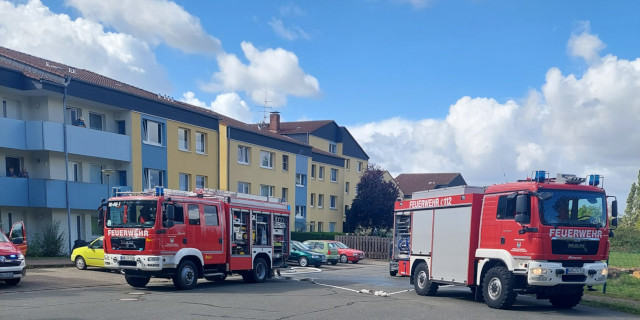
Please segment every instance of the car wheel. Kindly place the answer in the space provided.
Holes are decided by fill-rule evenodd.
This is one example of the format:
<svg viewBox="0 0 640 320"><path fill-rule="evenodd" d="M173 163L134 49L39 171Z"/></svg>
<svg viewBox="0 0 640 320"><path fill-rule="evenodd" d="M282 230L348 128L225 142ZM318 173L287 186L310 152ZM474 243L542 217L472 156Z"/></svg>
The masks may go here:
<svg viewBox="0 0 640 320"><path fill-rule="evenodd" d="M9 285L13 286L17 285L20 281L22 279L18 278L13 279L5 280L6 284Z"/></svg>
<svg viewBox="0 0 640 320"><path fill-rule="evenodd" d="M307 267L309 262L307 258L303 256L299 258L298 263L299 261L299 266L303 267Z"/></svg>
<svg viewBox="0 0 640 320"><path fill-rule="evenodd" d="M343 255L340 256L340 262L343 263L348 263L348 258L347 256L343 254Z"/></svg>
<svg viewBox="0 0 640 320"><path fill-rule="evenodd" d="M81 270L85 270L87 267L86 262L82 256L77 256L75 260L75 264L77 268L77 269Z"/></svg>
<svg viewBox="0 0 640 320"><path fill-rule="evenodd" d="M143 288L147 285L150 280L150 277L138 277L125 275L125 279L128 284L133 287L138 288Z"/></svg>
<svg viewBox="0 0 640 320"><path fill-rule="evenodd" d="M332 265L336 265L338 262L338 260L332 260L331 263Z"/></svg>
<svg viewBox="0 0 640 320"><path fill-rule="evenodd" d="M181 262L176 271L176 273L173 277L173 282L176 287L181 290L189 290L195 288L196 284L197 284L198 272L195 265L191 260L185 260Z"/></svg>

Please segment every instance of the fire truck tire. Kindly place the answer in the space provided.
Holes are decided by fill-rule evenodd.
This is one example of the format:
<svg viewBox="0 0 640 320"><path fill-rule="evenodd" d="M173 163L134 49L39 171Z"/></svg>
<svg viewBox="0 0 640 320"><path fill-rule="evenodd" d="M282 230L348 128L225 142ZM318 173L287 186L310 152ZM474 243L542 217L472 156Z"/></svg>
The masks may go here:
<svg viewBox="0 0 640 320"><path fill-rule="evenodd" d="M299 262L299 266L302 267L307 267L309 262L308 258L307 258L303 256L301 256L298 261Z"/></svg>
<svg viewBox="0 0 640 320"><path fill-rule="evenodd" d="M340 256L340 262L343 263L348 263L348 257L344 254Z"/></svg>
<svg viewBox="0 0 640 320"><path fill-rule="evenodd" d="M268 266L266 262L263 258L257 258L254 263L254 268L250 272L252 280L252 282L258 283L262 283L266 280L268 273Z"/></svg>
<svg viewBox="0 0 640 320"><path fill-rule="evenodd" d="M197 284L198 272L195 265L192 261L188 260L183 260L179 265L173 277L173 282L176 288L183 290L189 290L195 288L196 284Z"/></svg>
<svg viewBox="0 0 640 320"><path fill-rule="evenodd" d="M75 264L77 268L77 269L81 270L85 270L87 267L86 263L83 257L81 256L77 256L75 260Z"/></svg>
<svg viewBox="0 0 640 320"><path fill-rule="evenodd" d="M150 280L150 277L137 277L125 275L125 279L128 284L133 287L138 288L142 288L146 286Z"/></svg>
<svg viewBox="0 0 640 320"><path fill-rule="evenodd" d="M5 280L5 283L8 285L14 286L18 284L19 283L21 279L20 278L17 278L13 279Z"/></svg>
<svg viewBox="0 0 640 320"><path fill-rule="evenodd" d="M416 268L414 272L414 288L417 294L427 296L431 296L435 295L438 289L438 284L432 282L429 277L429 272L427 264L422 261Z"/></svg>
<svg viewBox="0 0 640 320"><path fill-rule="evenodd" d="M490 307L496 309L506 309L511 307L515 302L517 294L514 290L514 278L512 273L503 266L495 266L488 270L483 279L483 284L482 288L484 301Z"/></svg>
<svg viewBox="0 0 640 320"><path fill-rule="evenodd" d="M562 308L567 309L572 308L579 304L581 300L583 294L582 290L581 292L575 295L564 295L552 296L549 300L552 305L557 308Z"/></svg>
<svg viewBox="0 0 640 320"><path fill-rule="evenodd" d="M395 277L397 275L397 271L391 271L389 272L390 276Z"/></svg>

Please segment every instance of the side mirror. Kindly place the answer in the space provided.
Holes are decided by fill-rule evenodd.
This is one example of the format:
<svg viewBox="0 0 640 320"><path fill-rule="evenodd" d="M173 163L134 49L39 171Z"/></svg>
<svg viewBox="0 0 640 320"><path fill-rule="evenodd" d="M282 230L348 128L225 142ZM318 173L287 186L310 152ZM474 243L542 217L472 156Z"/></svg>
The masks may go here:
<svg viewBox="0 0 640 320"><path fill-rule="evenodd" d="M530 222L530 216L520 213L519 213L515 215L515 221L520 224L529 224Z"/></svg>
<svg viewBox="0 0 640 320"><path fill-rule="evenodd" d="M618 216L618 211L617 200L613 200L611 206L611 216L615 218L616 217Z"/></svg>
<svg viewBox="0 0 640 320"><path fill-rule="evenodd" d="M529 216L529 205L528 207L529 201L529 197L526 195L521 194L523 195L518 195L516 199L516 218L518 214L525 215Z"/></svg>
<svg viewBox="0 0 640 320"><path fill-rule="evenodd" d="M617 218L613 218L612 220L611 218L610 225L610 229L614 229L617 228L618 224L618 220Z"/></svg>
<svg viewBox="0 0 640 320"><path fill-rule="evenodd" d="M167 219L173 221L175 218L175 207L172 205L167 205L166 209L166 213Z"/></svg>

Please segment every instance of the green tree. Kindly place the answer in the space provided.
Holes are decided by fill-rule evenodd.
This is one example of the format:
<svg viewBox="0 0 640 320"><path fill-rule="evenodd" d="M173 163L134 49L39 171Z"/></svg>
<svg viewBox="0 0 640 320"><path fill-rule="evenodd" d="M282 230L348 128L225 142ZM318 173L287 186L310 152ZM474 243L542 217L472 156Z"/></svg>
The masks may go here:
<svg viewBox="0 0 640 320"><path fill-rule="evenodd" d="M384 181L384 171L374 164L369 165L357 185L357 194L352 203L351 209L348 210L346 228L347 232L353 232L359 229L363 229L368 231L373 235L376 230L387 230L393 227L393 213L394 205L399 193L398 188L390 181Z"/></svg>
<svg viewBox="0 0 640 320"><path fill-rule="evenodd" d="M632 183L631 187L630 192L627 198L625 212L624 210L624 215L621 219L620 224L621 226L630 227L640 227L640 170L639 170L637 182Z"/></svg>

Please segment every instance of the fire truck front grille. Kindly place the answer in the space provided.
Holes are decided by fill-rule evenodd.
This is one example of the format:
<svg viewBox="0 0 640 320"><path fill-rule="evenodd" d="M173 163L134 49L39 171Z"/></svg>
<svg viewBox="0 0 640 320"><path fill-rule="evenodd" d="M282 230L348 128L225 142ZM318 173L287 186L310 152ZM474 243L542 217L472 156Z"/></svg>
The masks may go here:
<svg viewBox="0 0 640 320"><path fill-rule="evenodd" d="M141 251L145 249L145 242L146 244L145 238L141 238L119 237L112 237L111 240L111 250L132 250Z"/></svg>
<svg viewBox="0 0 640 320"><path fill-rule="evenodd" d="M580 255L596 255L598 252L599 244L599 240L588 240L566 239L552 239L552 253L555 254Z"/></svg>

